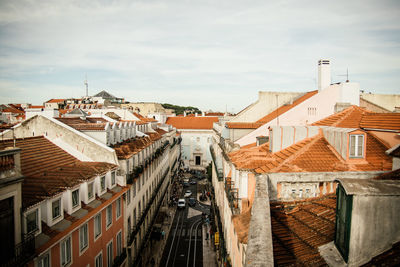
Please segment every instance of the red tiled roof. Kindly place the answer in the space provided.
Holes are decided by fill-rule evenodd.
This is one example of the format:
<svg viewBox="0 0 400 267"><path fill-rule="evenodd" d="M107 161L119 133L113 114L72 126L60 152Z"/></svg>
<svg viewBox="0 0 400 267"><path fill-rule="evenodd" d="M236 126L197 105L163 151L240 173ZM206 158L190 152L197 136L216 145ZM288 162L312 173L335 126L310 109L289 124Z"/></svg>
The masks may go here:
<svg viewBox="0 0 400 267"><path fill-rule="evenodd" d="M0 105L0 110L3 112L5 112L17 114L23 114L21 115L25 114L25 112L14 107L10 105Z"/></svg>
<svg viewBox="0 0 400 267"><path fill-rule="evenodd" d="M230 153L229 156L233 164L239 169L254 169L257 173L280 172L325 172L348 171L387 171L392 169L392 161L390 157L384 153L388 149L372 135L367 133L367 143L365 164L347 162L331 149L329 144L321 133L316 136L305 139L282 150L271 154L268 148L268 143L256 147L248 148L241 148L240 150Z"/></svg>
<svg viewBox="0 0 400 267"><path fill-rule="evenodd" d="M157 132L156 133L150 132L146 132L146 133L150 138L150 140L154 142L155 141L159 140L163 137Z"/></svg>
<svg viewBox="0 0 400 267"><path fill-rule="evenodd" d="M364 115L370 113L370 112L363 108L354 105L338 113L334 114L314 123L311 125L318 126L331 126L345 128L361 128L360 123Z"/></svg>
<svg viewBox="0 0 400 267"><path fill-rule="evenodd" d="M274 263L279 266L319 266L326 265L326 263L319 253L318 247L333 241L335 229L336 199L336 195L333 194L322 197L304 200L293 203L283 202L271 202L271 222L273 242Z"/></svg>
<svg viewBox="0 0 400 267"><path fill-rule="evenodd" d="M267 123L280 116L301 103L318 93L318 90L314 90L316 91L311 91L306 93L298 98L294 100L292 104L283 105L268 114L255 122L227 122L226 124L228 128L233 129L256 129Z"/></svg>
<svg viewBox="0 0 400 267"><path fill-rule="evenodd" d="M65 99L51 99L46 102L44 103L60 103L65 101Z"/></svg>
<svg viewBox="0 0 400 267"><path fill-rule="evenodd" d="M82 162L77 159L42 136L19 139L16 139L16 147L21 148L21 166L22 172L25 177L22 187L23 197L23 203L24 207L28 207L47 198L62 192L66 189L77 185L83 181L90 179L98 175L101 175L112 169L118 168L114 164L99 162ZM13 140L5 140L0 142L0 150L6 147L13 146Z"/></svg>
<svg viewBox="0 0 400 267"><path fill-rule="evenodd" d="M364 128L371 129L382 129L400 131L400 113L368 113L363 116L360 123L360 127L366 129Z"/></svg>
<svg viewBox="0 0 400 267"><path fill-rule="evenodd" d="M151 137L143 137L139 138L136 138L128 140L126 140L123 142L119 144L114 145L113 148L114 148L117 155L118 159L126 159L131 157L131 156L136 154L145 148L151 145L154 142L149 138Z"/></svg>
<svg viewBox="0 0 400 267"><path fill-rule="evenodd" d="M215 122L219 122L218 117L191 117L185 116L187 117L168 117L166 123L178 129L212 129L213 127L213 123Z"/></svg>
<svg viewBox="0 0 400 267"><path fill-rule="evenodd" d="M97 118L92 117L90 118L88 117L83 120L84 119L78 118L67 118L64 117L60 118L55 118L59 121L79 131L104 131L106 125L108 121L101 117Z"/></svg>
<svg viewBox="0 0 400 267"><path fill-rule="evenodd" d="M44 106L38 105L32 105L28 107L33 109L37 108L46 108Z"/></svg>
<svg viewBox="0 0 400 267"><path fill-rule="evenodd" d="M256 129L262 126L264 124L262 123L255 122L255 123L242 122L227 122L226 125L229 129Z"/></svg>
<svg viewBox="0 0 400 267"><path fill-rule="evenodd" d="M162 129L158 128L154 130L157 131L160 135L164 135L164 134L168 133L168 132Z"/></svg>

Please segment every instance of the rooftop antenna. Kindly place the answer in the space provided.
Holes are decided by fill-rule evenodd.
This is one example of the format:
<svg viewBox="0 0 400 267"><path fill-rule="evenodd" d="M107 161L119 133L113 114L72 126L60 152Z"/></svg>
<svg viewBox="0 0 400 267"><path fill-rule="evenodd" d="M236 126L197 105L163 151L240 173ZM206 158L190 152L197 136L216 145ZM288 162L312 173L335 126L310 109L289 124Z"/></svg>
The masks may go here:
<svg viewBox="0 0 400 267"><path fill-rule="evenodd" d="M87 74L85 74L85 79L84 83L86 88L86 97L88 97L88 87Z"/></svg>
<svg viewBox="0 0 400 267"><path fill-rule="evenodd" d="M336 76L346 76L346 82L349 82L349 80L348 67L346 73L347 74L341 74Z"/></svg>

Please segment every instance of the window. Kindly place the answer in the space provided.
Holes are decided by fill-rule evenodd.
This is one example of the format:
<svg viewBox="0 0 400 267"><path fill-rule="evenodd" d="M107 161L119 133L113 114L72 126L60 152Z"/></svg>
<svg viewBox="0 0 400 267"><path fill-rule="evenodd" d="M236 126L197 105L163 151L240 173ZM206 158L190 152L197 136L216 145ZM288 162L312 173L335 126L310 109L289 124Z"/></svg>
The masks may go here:
<svg viewBox="0 0 400 267"><path fill-rule="evenodd" d="M350 147L349 156L352 158L362 158L363 156L364 137L363 135L350 135Z"/></svg>
<svg viewBox="0 0 400 267"><path fill-rule="evenodd" d="M50 267L50 257L49 253L48 253L43 256L39 258L37 266L40 267Z"/></svg>
<svg viewBox="0 0 400 267"><path fill-rule="evenodd" d="M111 174L111 185L114 186L115 184L115 172L114 170Z"/></svg>
<svg viewBox="0 0 400 267"><path fill-rule="evenodd" d="M335 229L336 227L335 238L335 244L341 254L346 262L348 261L350 236L351 224L353 195L347 195L345 191L341 185L339 185L337 191L337 203L336 218L336 222Z"/></svg>
<svg viewBox="0 0 400 267"><path fill-rule="evenodd" d="M102 267L103 265L103 261L102 252L101 252L96 256L95 261L95 267Z"/></svg>
<svg viewBox="0 0 400 267"><path fill-rule="evenodd" d="M107 227L111 225L112 221L112 204L110 204L106 209L106 225Z"/></svg>
<svg viewBox="0 0 400 267"><path fill-rule="evenodd" d="M107 246L107 265L108 267L112 267L113 261L113 242L111 241Z"/></svg>
<svg viewBox="0 0 400 267"><path fill-rule="evenodd" d="M199 156L195 156L195 163L196 165L200 165L201 163L201 157Z"/></svg>
<svg viewBox="0 0 400 267"><path fill-rule="evenodd" d="M61 254L61 266L65 266L71 262L71 237L69 237L67 238L61 242L60 246Z"/></svg>
<svg viewBox="0 0 400 267"><path fill-rule="evenodd" d="M100 183L101 187L101 191L102 193L105 189L105 176L102 176L101 179Z"/></svg>
<svg viewBox="0 0 400 267"><path fill-rule="evenodd" d="M129 188L127 192L127 205L129 205L131 200L131 188Z"/></svg>
<svg viewBox="0 0 400 267"><path fill-rule="evenodd" d="M59 199L52 202L52 216L53 220L61 216L61 199Z"/></svg>
<svg viewBox="0 0 400 267"><path fill-rule="evenodd" d="M102 232L101 227L101 213L100 213L96 215L94 219L94 233L96 239L101 233Z"/></svg>
<svg viewBox="0 0 400 267"><path fill-rule="evenodd" d="M78 206L79 202L79 189L78 189L72 192L72 207L74 208Z"/></svg>
<svg viewBox="0 0 400 267"><path fill-rule="evenodd" d="M88 199L91 199L94 195L94 188L93 184L94 186L93 182L91 183L89 183L88 186Z"/></svg>
<svg viewBox="0 0 400 267"><path fill-rule="evenodd" d="M38 209L35 210L31 212L32 213L27 214L26 218L27 232L28 233L35 232L39 229L38 226Z"/></svg>
<svg viewBox="0 0 400 267"><path fill-rule="evenodd" d="M116 218L119 218L121 215L121 198L118 198L116 202Z"/></svg>
<svg viewBox="0 0 400 267"><path fill-rule="evenodd" d="M86 222L86 224L82 226L79 230L79 241L80 251L82 252L88 245L88 225Z"/></svg>
<svg viewBox="0 0 400 267"><path fill-rule="evenodd" d="M116 240L117 244L117 248L116 255L117 256L121 255L122 251L122 232L119 232L117 235Z"/></svg>

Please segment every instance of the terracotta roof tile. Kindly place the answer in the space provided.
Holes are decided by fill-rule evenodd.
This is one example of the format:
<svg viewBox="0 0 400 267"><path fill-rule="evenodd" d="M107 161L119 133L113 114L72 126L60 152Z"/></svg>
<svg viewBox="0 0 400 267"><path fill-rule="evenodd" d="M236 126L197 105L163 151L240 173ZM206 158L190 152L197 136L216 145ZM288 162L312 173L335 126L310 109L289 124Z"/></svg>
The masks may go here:
<svg viewBox="0 0 400 267"><path fill-rule="evenodd" d="M334 114L314 123L311 125L318 126L331 126L345 128L360 128L360 123L364 115L370 113L370 112L364 109L354 105L338 113Z"/></svg>
<svg viewBox="0 0 400 267"><path fill-rule="evenodd" d="M106 125L108 121L103 118L99 117L88 117L84 119L78 118L67 118L61 117L63 118L55 118L59 121L79 131L104 131Z"/></svg>
<svg viewBox="0 0 400 267"><path fill-rule="evenodd" d="M157 131L160 135L164 135L164 134L168 133L168 132L160 128L158 128L154 130Z"/></svg>
<svg viewBox="0 0 400 267"><path fill-rule="evenodd" d="M271 221L273 240L273 251L275 264L279 266L284 265L289 265L293 266L298 265L316 266L327 265L319 253L318 247L330 242L334 239L335 224L336 196L331 194L323 197L308 199L291 203L285 202L271 202Z"/></svg>
<svg viewBox="0 0 400 267"><path fill-rule="evenodd" d="M305 139L283 150L273 153L269 152L268 143L262 145L257 147L243 148L237 151L228 154L233 164L239 169L254 169L257 173L276 172L324 172L347 171L387 171L392 169L392 158L384 153L388 148L372 135L367 133L367 145L365 163L357 163L347 162L334 151L321 133L314 137Z"/></svg>
<svg viewBox="0 0 400 267"><path fill-rule="evenodd" d="M23 206L27 207L59 193L70 187L77 185L83 181L105 173L110 170L118 168L114 164L99 162L82 162L77 159L51 142L43 136L32 137L21 139L16 139L16 147L21 148L21 166L22 172L25 177L22 187L23 195ZM13 140L4 140L0 142L0 150L13 145Z"/></svg>
<svg viewBox="0 0 400 267"><path fill-rule="evenodd" d="M364 115L361 120L360 125L361 128L374 129L379 129L394 130L400 132L400 113L369 113L365 115Z"/></svg>
<svg viewBox="0 0 400 267"><path fill-rule="evenodd" d="M264 124L262 123L255 122L255 123L242 122L227 122L226 125L229 129L256 129L262 126Z"/></svg>
<svg viewBox="0 0 400 267"><path fill-rule="evenodd" d="M46 102L47 103L61 103L65 101L65 99L51 99Z"/></svg>
<svg viewBox="0 0 400 267"><path fill-rule="evenodd" d="M212 129L213 127L213 123L219 121L218 117L191 117L185 116L187 117L168 117L166 123L178 129Z"/></svg>
<svg viewBox="0 0 400 267"><path fill-rule="evenodd" d="M115 145L113 147L117 155L118 159L126 159L131 157L152 144L153 142L150 137L136 137Z"/></svg>

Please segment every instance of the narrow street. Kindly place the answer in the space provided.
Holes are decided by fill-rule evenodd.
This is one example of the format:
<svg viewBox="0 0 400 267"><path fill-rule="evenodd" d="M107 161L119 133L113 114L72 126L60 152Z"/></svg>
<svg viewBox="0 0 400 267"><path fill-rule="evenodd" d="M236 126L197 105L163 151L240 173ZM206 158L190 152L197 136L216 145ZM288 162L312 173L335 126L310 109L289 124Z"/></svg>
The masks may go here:
<svg viewBox="0 0 400 267"><path fill-rule="evenodd" d="M202 203L198 201L197 192L197 184L184 188L184 189L180 198L184 198L183 195L186 190L190 190L192 193L192 197L197 199L195 206L191 207L187 204L189 198L185 198L186 204L184 209L177 209L163 253L162 260L161 258L160 266L184 266L203 267L203 240L205 237L203 233L206 228L202 218L202 213L209 215L210 213L210 206Z"/></svg>

